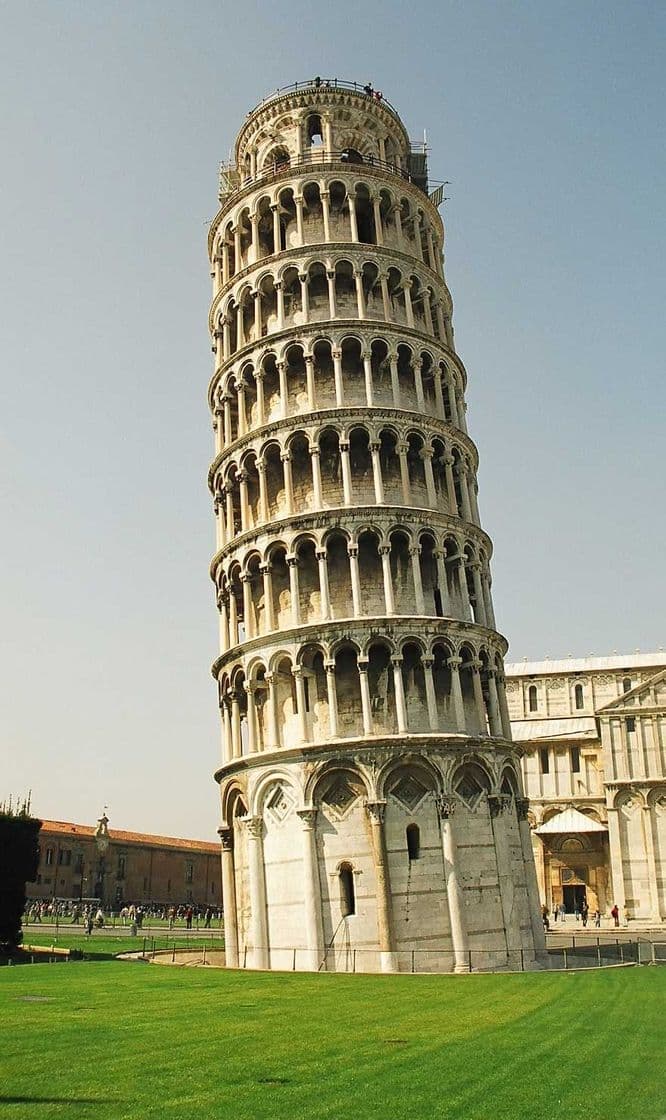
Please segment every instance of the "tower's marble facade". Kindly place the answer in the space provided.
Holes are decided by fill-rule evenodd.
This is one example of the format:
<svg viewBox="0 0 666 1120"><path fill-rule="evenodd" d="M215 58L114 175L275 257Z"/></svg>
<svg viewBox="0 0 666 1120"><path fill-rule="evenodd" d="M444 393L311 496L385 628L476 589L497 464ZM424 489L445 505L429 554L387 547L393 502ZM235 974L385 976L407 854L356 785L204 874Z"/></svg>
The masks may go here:
<svg viewBox="0 0 666 1120"><path fill-rule="evenodd" d="M221 793L223 882L228 963L259 967L425 969L505 967L543 951L543 934L518 751L511 741L503 668L506 641L496 630L491 594L491 542L479 523L476 476L478 457L466 425L466 372L454 348L451 299L443 274L443 224L427 190L425 154L413 148L396 110L373 92L318 80L271 96L248 115L236 140L234 161L221 174L220 208L208 235L214 290L209 322L216 363L208 395L217 445L209 476L217 527L217 550L211 565L220 619L220 653L214 664L222 723L222 764L216 774Z"/></svg>

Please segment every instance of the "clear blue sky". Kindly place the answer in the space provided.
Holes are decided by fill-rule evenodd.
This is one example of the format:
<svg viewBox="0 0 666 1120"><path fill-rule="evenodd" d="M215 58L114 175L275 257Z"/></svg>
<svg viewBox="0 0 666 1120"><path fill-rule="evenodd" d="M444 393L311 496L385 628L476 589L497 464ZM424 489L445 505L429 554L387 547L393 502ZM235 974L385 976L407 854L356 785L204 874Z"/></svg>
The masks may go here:
<svg viewBox="0 0 666 1120"><path fill-rule="evenodd" d="M33 789L33 806L44 816L92 822L106 802L112 826L213 837L219 810L211 775L219 757L216 698L208 667L216 651L216 614L207 570L215 536L205 477L213 444L205 396L212 365L207 329L210 286L205 248L206 224L216 212L216 172L249 108L275 87L319 74L373 82L397 106L415 139L427 129L432 177L448 180L446 268L454 302L457 346L469 372L469 428L480 449L480 513L495 542L494 591L498 620L516 658L656 649L663 643L664 498L665 141L663 109L666 15L663 3L342 2L332 3L133 3L11 3L0 4L1 456L3 549L1 629L2 794Z"/></svg>

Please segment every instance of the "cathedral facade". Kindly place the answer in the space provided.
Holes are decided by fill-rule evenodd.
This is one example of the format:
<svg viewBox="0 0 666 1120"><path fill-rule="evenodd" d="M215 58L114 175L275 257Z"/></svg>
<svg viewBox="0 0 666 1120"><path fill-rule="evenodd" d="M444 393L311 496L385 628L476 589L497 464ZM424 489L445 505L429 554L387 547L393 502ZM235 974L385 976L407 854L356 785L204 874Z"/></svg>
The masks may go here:
<svg viewBox="0 0 666 1120"><path fill-rule="evenodd" d="M316 79L270 96L247 115L236 141L233 161L220 170L220 208L208 233L213 293L209 324L215 359L208 395L216 443L209 476L218 542L211 566L219 613L220 651L214 665L223 734L219 782L227 965L264 968L422 970L493 969L535 964L545 946L518 748L512 744L503 661L507 642L496 629L491 592L491 542L481 525L477 501L477 450L466 429L466 370L456 352L443 261L444 232L435 193L429 195L425 150L412 144L396 109L372 88Z"/></svg>
<svg viewBox="0 0 666 1120"><path fill-rule="evenodd" d="M551 911L560 906L572 915L585 898L590 909L606 916L615 904L624 921L660 925L666 917L666 653L662 652L526 662L506 666L508 701L514 739L523 750L523 783L530 800L529 819L542 901Z"/></svg>

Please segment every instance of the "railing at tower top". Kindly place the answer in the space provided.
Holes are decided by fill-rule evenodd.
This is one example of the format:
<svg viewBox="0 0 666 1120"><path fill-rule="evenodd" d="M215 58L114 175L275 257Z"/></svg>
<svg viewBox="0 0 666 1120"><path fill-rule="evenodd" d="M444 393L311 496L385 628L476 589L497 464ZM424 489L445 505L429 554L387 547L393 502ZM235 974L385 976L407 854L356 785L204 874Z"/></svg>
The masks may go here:
<svg viewBox="0 0 666 1120"><path fill-rule="evenodd" d="M249 112L248 117L267 104L289 93L313 91L333 91L338 90L351 91L376 102L387 108L392 115L402 124L398 111L384 95L381 91L375 90L371 83L362 83L335 78L326 78L316 77L307 81L295 82L284 87L280 87L265 97Z"/></svg>
<svg viewBox="0 0 666 1120"><path fill-rule="evenodd" d="M329 164L342 164L355 168L361 167L377 169L395 175L412 184L424 193L428 193L422 184L422 173L416 176L394 163L389 163L371 155L350 154L349 149L338 151L328 151L322 147L315 147L313 150L303 153L297 158L286 158L274 161L268 168L264 168L254 176L240 174L235 163L221 163L219 174L219 200L221 205L232 195L248 186L259 184L282 172L317 166L322 167ZM412 152L422 155L417 146L412 146Z"/></svg>

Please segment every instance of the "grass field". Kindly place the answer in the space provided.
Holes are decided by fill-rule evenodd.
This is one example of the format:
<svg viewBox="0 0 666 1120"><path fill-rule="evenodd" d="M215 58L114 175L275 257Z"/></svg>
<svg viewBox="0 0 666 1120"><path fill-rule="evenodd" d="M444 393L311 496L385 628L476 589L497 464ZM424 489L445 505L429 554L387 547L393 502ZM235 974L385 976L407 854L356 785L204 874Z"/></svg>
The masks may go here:
<svg viewBox="0 0 666 1120"><path fill-rule="evenodd" d="M664 1066L666 969L635 968L583 973L476 976L368 976L240 973L107 962L5 968L0 972L1 1118L95 1117L99 1120L220 1120L353 1120L425 1120L432 1118L512 1120L558 1118L661 1120L666 1114Z"/></svg>
<svg viewBox="0 0 666 1120"><path fill-rule="evenodd" d="M205 945L219 947L222 942L219 935L206 938L204 934L188 936L187 930L176 930L170 933L165 930L153 935L140 933L135 937L131 937L128 930L114 930L106 927L100 930L96 930L89 936L82 932L75 933L60 931L57 937L47 930L28 931L24 936L24 946L42 946L75 949L91 960L110 959L121 953L143 951L144 941L148 953L154 948L171 948L175 944L179 947L187 947L191 945L196 948L201 948Z"/></svg>

